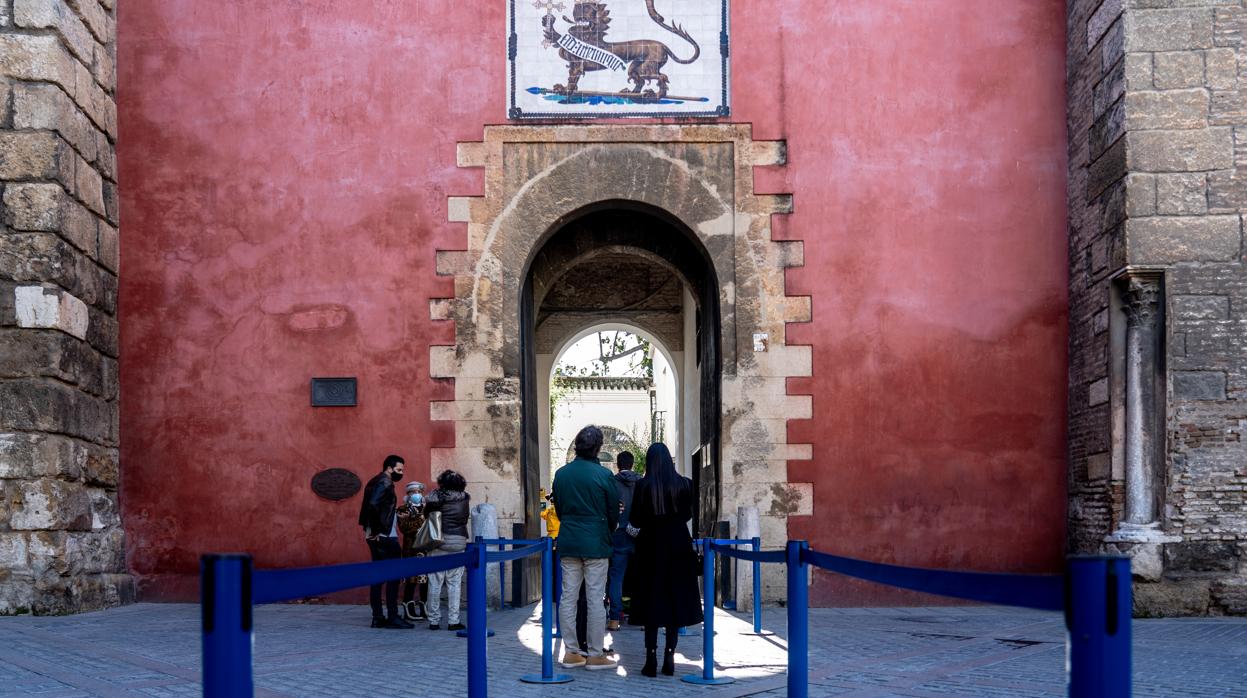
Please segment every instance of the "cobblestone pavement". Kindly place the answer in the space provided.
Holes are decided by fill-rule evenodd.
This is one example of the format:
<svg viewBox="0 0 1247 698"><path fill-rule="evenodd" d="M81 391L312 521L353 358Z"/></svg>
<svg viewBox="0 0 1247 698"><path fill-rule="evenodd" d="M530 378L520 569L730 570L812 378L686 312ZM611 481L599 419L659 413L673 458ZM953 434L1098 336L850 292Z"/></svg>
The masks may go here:
<svg viewBox="0 0 1247 698"><path fill-rule="evenodd" d="M1064 633L1060 615L991 607L816 609L811 613L811 696L1063 696ZM0 617L0 695L109 696L198 695L200 638L197 605L143 604L69 617ZM466 642L445 631L369 629L366 607L281 605L255 609L255 678L258 696L414 695L453 696L465 694ZM720 612L716 619L716 672L738 680L721 687L696 687L671 678L645 679L638 672L643 653L641 631L629 628L612 635L623 662L616 672L568 671L576 680L556 687L521 684L517 678L540 670L538 610L530 608L488 614L497 636L489 640L490 694L508 696L591 694L595 698L642 695L784 696L786 651L783 609L766 609L764 625L774 636L751 637L748 616ZM1134 693L1139 696L1247 696L1247 619L1137 620L1134 625ZM694 627L678 649L679 674L700 672L701 637Z"/></svg>

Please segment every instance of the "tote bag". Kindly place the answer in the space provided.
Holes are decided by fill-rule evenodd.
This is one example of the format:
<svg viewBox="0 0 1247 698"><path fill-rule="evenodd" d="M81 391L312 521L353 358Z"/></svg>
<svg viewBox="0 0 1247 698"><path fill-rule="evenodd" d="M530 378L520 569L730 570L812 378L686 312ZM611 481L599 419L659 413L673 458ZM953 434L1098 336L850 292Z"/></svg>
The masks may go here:
<svg viewBox="0 0 1247 698"><path fill-rule="evenodd" d="M426 552L441 547L444 541L442 528L441 511L434 511L427 514L425 522L417 532L413 546L416 551Z"/></svg>

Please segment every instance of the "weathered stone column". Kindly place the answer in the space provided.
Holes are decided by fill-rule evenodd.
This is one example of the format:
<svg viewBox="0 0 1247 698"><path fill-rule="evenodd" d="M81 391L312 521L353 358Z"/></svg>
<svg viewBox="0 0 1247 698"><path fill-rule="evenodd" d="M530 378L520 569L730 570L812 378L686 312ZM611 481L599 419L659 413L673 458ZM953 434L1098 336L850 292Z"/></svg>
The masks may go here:
<svg viewBox="0 0 1247 698"><path fill-rule="evenodd" d="M1125 501L1122 520L1106 539L1110 548L1132 557L1132 572L1136 578L1151 581L1161 580L1164 569L1164 544L1181 540L1163 533L1161 521L1161 482L1158 458L1157 439L1161 439L1157 394L1157 375L1161 369L1158 351L1158 320L1161 298L1161 278L1158 273L1130 271L1124 280L1122 309L1126 318L1124 357L1124 426L1123 441Z"/></svg>
<svg viewBox="0 0 1247 698"><path fill-rule="evenodd" d="M1155 400L1154 377L1157 371L1156 338L1156 322L1159 285L1155 279L1144 277L1132 277L1127 282L1124 307L1127 319L1126 341L1125 400L1126 425L1124 437L1126 486L1124 524L1131 526L1154 526L1158 521L1156 454L1154 446Z"/></svg>
<svg viewBox="0 0 1247 698"><path fill-rule="evenodd" d="M0 7L0 396L0 615L17 613L58 614L97 609L134 600L134 582L126 571L125 544L119 508L118 285L119 250L115 144L117 138L114 0L15 0Z"/></svg>

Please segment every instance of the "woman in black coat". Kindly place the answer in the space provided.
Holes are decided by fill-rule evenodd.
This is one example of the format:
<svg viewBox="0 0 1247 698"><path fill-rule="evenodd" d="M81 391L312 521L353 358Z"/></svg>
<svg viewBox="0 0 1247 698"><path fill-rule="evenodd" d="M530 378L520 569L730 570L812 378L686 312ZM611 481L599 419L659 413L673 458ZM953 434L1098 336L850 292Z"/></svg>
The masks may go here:
<svg viewBox="0 0 1247 698"><path fill-rule="evenodd" d="M639 530L629 572L635 584L629 622L645 627L646 662L640 673L649 677L656 676L657 629L665 628L665 646L662 672L669 676L674 675L674 651L677 645L679 628L701 622L703 618L697 579L697 561L688 527L693 515L693 491L691 481L677 473L668 448L663 443L655 443L648 450L645 463L646 471L635 492L629 525Z"/></svg>

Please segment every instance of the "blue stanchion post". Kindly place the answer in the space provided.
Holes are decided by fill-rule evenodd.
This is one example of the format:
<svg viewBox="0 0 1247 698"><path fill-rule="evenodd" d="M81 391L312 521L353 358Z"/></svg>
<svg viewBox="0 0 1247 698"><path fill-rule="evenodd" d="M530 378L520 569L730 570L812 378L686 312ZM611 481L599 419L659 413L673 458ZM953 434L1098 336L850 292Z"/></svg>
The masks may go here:
<svg viewBox="0 0 1247 698"><path fill-rule="evenodd" d="M507 607L505 599L505 590L506 586L505 579L505 571L506 561L499 561L498 569L499 585L499 610L503 610ZM508 549L504 543L499 546L500 551ZM513 543L510 548L513 550L520 546Z"/></svg>
<svg viewBox="0 0 1247 698"><path fill-rule="evenodd" d="M1131 693L1131 576L1129 559L1121 556L1073 556L1068 559L1067 575L1066 614L1068 653L1068 695L1072 698L1128 698Z"/></svg>
<svg viewBox="0 0 1247 698"><path fill-rule="evenodd" d="M254 695L252 670L252 596L251 591L252 559L250 555L232 554L209 554L201 557L201 588L203 683L204 696L208 698L229 698Z"/></svg>
<svg viewBox="0 0 1247 698"><path fill-rule="evenodd" d="M753 633L760 635L762 632L762 609L761 586L761 561L752 561L752 575ZM751 540L751 548L753 552L760 552L761 548L761 541L760 537L753 537Z"/></svg>
<svg viewBox="0 0 1247 698"><path fill-rule="evenodd" d="M808 565L804 555L808 547L808 541L788 541L786 552L787 577L788 665L788 688L787 695L791 698L808 698Z"/></svg>
<svg viewBox="0 0 1247 698"><path fill-rule="evenodd" d="M470 638L472 629L471 626L471 615L469 612L469 621L467 629L456 631L456 636L460 638ZM488 552L488 545L484 536L475 536L475 543L483 550L482 555ZM491 628L486 627L486 637L495 637L495 631ZM505 550L505 546L499 548ZM482 571L482 576L486 573Z"/></svg>
<svg viewBox="0 0 1247 698"><path fill-rule="evenodd" d="M486 546L480 543L473 543L468 545L470 555L466 571L467 585L468 646L467 650L468 666L468 698L487 698L487 632L485 605L487 601L486 586Z"/></svg>
<svg viewBox="0 0 1247 698"><path fill-rule="evenodd" d="M554 581L553 597L554 599L554 631L552 637L557 639L561 639L561 624L559 606L561 602L562 580L561 563L556 550L552 559Z"/></svg>
<svg viewBox="0 0 1247 698"><path fill-rule="evenodd" d="M553 654L555 641L553 637L554 605L553 540L547 537L543 539L544 545L541 556L542 610L542 669L540 674L523 675L520 680L526 683L550 684L571 682L572 678L569 674L555 674Z"/></svg>
<svg viewBox="0 0 1247 698"><path fill-rule="evenodd" d="M707 538L700 541L703 557L703 668L700 674L684 675L682 681L700 685L719 685L733 682L734 678L725 676L715 677L714 672L714 618L715 606L714 539Z"/></svg>

